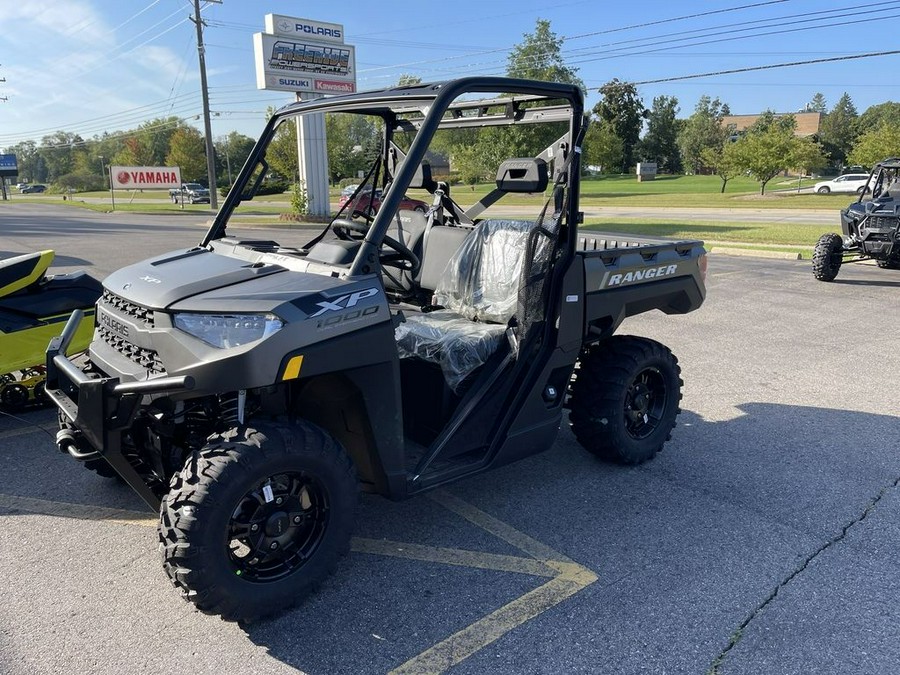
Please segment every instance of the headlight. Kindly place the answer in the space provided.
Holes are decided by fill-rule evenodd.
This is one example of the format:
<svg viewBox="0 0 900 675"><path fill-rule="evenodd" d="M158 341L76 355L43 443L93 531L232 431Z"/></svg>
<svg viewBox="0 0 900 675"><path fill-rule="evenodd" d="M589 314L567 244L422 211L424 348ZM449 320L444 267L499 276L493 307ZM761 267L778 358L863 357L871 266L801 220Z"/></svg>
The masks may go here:
<svg viewBox="0 0 900 675"><path fill-rule="evenodd" d="M217 348L231 348L250 343L270 336L283 327L283 322L273 314L239 314L225 315L190 313L176 313L173 318L175 327Z"/></svg>

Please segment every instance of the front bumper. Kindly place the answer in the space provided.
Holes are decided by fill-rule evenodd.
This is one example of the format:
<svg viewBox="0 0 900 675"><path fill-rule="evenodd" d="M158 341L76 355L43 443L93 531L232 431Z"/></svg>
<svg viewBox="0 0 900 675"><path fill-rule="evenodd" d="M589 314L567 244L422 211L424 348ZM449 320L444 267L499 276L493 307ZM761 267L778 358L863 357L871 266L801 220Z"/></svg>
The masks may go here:
<svg viewBox="0 0 900 675"><path fill-rule="evenodd" d="M73 428L61 430L56 439L60 449L81 462L104 458L153 510L159 508L159 498L144 481L122 453L122 434L131 427L144 396L154 394L188 392L195 386L191 376L164 377L151 380L122 383L117 377L90 377L65 355L83 315L82 310L74 310L61 335L52 339L46 351L47 378L46 393Z"/></svg>

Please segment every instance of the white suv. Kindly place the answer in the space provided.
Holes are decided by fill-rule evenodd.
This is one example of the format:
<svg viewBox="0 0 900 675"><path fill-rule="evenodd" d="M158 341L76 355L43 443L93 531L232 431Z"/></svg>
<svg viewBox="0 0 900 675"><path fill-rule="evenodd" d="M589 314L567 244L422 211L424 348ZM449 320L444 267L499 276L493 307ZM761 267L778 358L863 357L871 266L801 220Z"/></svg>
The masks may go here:
<svg viewBox="0 0 900 675"><path fill-rule="evenodd" d="M832 192L839 193L850 193L863 194L869 174L845 174L831 180L816 183L814 187L815 192L821 194L828 194Z"/></svg>

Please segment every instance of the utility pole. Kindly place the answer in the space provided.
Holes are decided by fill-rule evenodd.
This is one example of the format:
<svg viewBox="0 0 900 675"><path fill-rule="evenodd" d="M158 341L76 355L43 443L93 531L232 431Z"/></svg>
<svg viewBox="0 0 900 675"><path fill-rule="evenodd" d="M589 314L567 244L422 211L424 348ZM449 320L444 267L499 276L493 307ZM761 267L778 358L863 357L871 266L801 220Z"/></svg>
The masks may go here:
<svg viewBox="0 0 900 675"><path fill-rule="evenodd" d="M194 0L194 10L195 14L192 20L196 27L203 109L207 163L211 209L217 209L217 193L214 149L211 128L206 71L205 60L205 48L203 42L203 24L200 12L200 0Z"/></svg>

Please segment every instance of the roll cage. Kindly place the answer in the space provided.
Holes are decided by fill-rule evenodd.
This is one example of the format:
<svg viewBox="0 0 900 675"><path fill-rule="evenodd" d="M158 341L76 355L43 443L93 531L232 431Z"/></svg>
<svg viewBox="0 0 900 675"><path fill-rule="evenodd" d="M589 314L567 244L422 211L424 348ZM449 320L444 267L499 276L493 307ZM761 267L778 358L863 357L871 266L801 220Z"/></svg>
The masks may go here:
<svg viewBox="0 0 900 675"><path fill-rule="evenodd" d="M339 271L339 276L350 277L378 272L379 250L406 191L415 178L435 134L440 129L458 129L563 122L568 123L567 133L540 155L554 164L550 182L566 187L570 194L578 195L579 181L578 162L566 161L586 125L582 90L575 85L495 77L471 77L445 82L407 86L289 104L277 111L269 121L203 240L201 247L225 236L227 223L235 208L244 201L252 199L268 170L265 154L280 124L299 115L315 113L348 113L375 116L384 121L380 155L372 167L367 180L375 173L373 187L380 181L385 188L381 204L352 262ZM577 199L559 200L556 205L562 226L579 222ZM559 233L563 256L575 254L575 228L567 228ZM396 132L414 132L415 136L405 154L394 142ZM495 200L495 196L489 195L469 211L474 218ZM490 98L473 98L478 94L496 94ZM456 215L465 213L456 208Z"/></svg>

